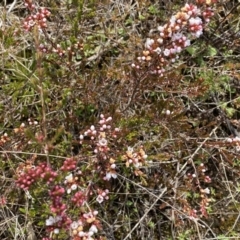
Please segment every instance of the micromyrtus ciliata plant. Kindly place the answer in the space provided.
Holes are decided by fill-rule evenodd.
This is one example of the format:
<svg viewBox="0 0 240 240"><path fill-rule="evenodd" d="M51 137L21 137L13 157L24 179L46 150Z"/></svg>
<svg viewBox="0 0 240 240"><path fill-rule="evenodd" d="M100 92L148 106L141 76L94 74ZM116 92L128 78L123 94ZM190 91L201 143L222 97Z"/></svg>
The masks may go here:
<svg viewBox="0 0 240 240"><path fill-rule="evenodd" d="M53 169L55 168L46 162L35 163L36 160L20 165L17 171L16 185L23 190L31 192L35 187L44 186L49 202L48 217L45 221L46 232L49 234L41 240L59 239L61 236L75 240L83 240L106 239L105 237L101 237L101 223L97 216L98 214L97 204L104 204L104 202L109 200L111 193L107 186L112 180L117 179L118 174L121 169L118 165L124 161L126 168L131 169L135 176L139 176L143 174L141 170L145 163L148 157L142 145L138 150L129 147L126 152L117 154L111 147L110 143L116 139L120 133L120 128L112 128L112 117L106 117L101 113L97 127L93 125L79 136L79 142L83 148L87 149L89 154L85 156L67 157L58 169ZM132 67L139 71L145 66L149 67L150 74L157 74L162 77L169 66L175 63L183 49L190 45L190 41L201 36L205 27L213 15L213 10L210 6L217 1L209 0L204 1L198 0L196 5L190 3L185 5L181 10L170 18L169 22L162 26L158 27L159 34L155 37L146 39L145 49L132 65ZM201 182L208 183L212 180L205 173L205 167L201 164L195 173L187 175L186 181L190 186L194 186L200 193L200 210L192 210L188 203L184 203L183 211L196 219L199 215L207 216L206 209L210 201L208 197L210 193L209 188L201 188ZM47 23L47 19L51 14L49 10L42 8L38 10L30 0L25 2L27 8L31 11L31 15L24 20L24 29L30 33L35 26L40 32L48 27ZM52 51L61 56L65 53L60 48L59 44ZM4 144L9 138L7 134L1 136L1 143ZM23 125L22 125L15 132L22 133ZM47 53L47 49L40 45L40 50Z"/></svg>
<svg viewBox="0 0 240 240"><path fill-rule="evenodd" d="M87 130L79 136L80 144L86 144L94 155L88 159L88 163L83 163L83 160L74 157L66 158L59 170L55 171L45 162L37 164L34 163L35 159L32 161L27 161L26 164L21 164L17 170L17 178L16 183L18 187L30 192L39 182L46 185L50 202L50 210L51 215L46 221L46 228L51 237L43 238L43 240L54 239L54 236L64 233L70 235L74 240L95 239L105 239L97 236L101 226L100 222L97 218L98 211L91 207L92 201L102 204L109 199L110 189L99 187L112 178L117 179L117 162L113 159L114 153L108 143L115 139L120 132L120 128L112 128L112 117L105 118L102 113L97 127L93 125ZM140 168L143 166L147 156L141 146L139 153L135 153L133 149L127 151L120 159L126 162L127 167L132 164L134 164L135 174L139 176ZM70 213L73 208L76 213L72 216Z"/></svg>
<svg viewBox="0 0 240 240"><path fill-rule="evenodd" d="M201 36L204 28L210 20L213 15L213 9L209 6L217 1L196 1L197 5L187 3L181 10L171 17L168 23L163 26L159 26L158 29L159 35L152 38L148 38L145 43L145 49L139 57L138 57L136 62L131 64L133 68L140 69L144 66L148 66L151 74L157 74L163 76L164 72L174 63L178 60L180 53L187 47L191 45L190 41ZM159 63L157 66L155 62Z"/></svg>

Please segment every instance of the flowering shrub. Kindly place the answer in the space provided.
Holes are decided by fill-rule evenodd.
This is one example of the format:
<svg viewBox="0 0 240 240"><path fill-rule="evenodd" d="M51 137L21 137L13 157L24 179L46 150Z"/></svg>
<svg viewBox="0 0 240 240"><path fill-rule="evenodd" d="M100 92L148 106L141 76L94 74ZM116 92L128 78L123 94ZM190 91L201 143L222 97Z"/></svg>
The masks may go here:
<svg viewBox="0 0 240 240"><path fill-rule="evenodd" d="M94 155L87 163L82 165L80 160L74 157L66 158L59 170L55 171L45 163L34 164L35 159L19 166L17 170L17 178L16 183L18 187L27 190L31 190L40 181L45 184L48 189L48 195L51 202L49 210L52 215L46 221L47 232L54 236L58 235L63 231L67 232L74 239L97 239L93 237L95 236L101 228L100 222L96 217L98 212L95 209L88 212L91 208L91 203L93 199L100 204L109 199L109 189L101 189L100 184L104 184L104 181L108 181L112 178L117 179L116 164L113 158L113 152L108 143L113 139L116 139L120 131L120 128L112 128L111 121L111 117L106 118L102 113L97 128L93 124L84 134L80 134L80 145L86 141L90 141L87 145ZM140 169L143 165L147 157L142 147L137 154L133 153L128 150L123 159L127 158L128 162L133 161L136 169L135 174L138 175L141 173ZM75 209L75 216L70 216L71 208ZM92 179L89 178L89 173L92 173ZM71 195L70 199L67 195ZM130 165L126 164L128 168ZM46 239L52 239L51 237Z"/></svg>
<svg viewBox="0 0 240 240"><path fill-rule="evenodd" d="M12 231L0 232L1 239L9 239L13 237L12 229L23 228L14 234L14 238L27 239L32 232L36 239L48 240L59 239L88 240L99 239L150 239L179 238L190 239L217 238L220 232L230 232L236 228L238 218L231 213L238 207L237 183L239 166L239 136L231 124L238 124L237 120L227 122L228 116L219 110L225 106L233 116L233 107L238 108L238 93L229 82L221 79L225 74L237 78L235 59L230 75L227 64L219 71L220 65L224 60L227 46L219 44L222 28L234 10L223 18L223 22L216 21L225 14L217 0L193 0L182 6L165 1L162 5L147 0L120 5L117 0L110 5L92 1L36 1L26 0L20 5L19 18L12 29L9 23L0 18L0 35L4 49L0 51L4 54L0 75L2 82L0 107L3 129L0 139L1 154L0 167L4 181L0 207L7 220L14 213L20 216L15 222L7 221L0 223ZM209 92L217 90L208 86L207 80L214 82L221 90L232 89L225 95L219 91L219 104ZM219 219L228 223L218 231L215 223ZM223 201L229 211L226 215L219 211ZM200 56L205 65L204 70L195 60ZM8 12L16 6L16 1L6 8ZM231 198L231 203L224 200L228 193ZM145 48L136 57L137 48ZM163 19L170 16L166 24L162 24ZM110 7L112 11L106 11L106 6ZM228 222L223 219L230 215ZM213 19L215 12L220 14ZM162 26L155 27L160 21ZM174 13L172 9L181 9ZM208 49L201 49L206 44ZM14 176L15 184L11 182ZM228 102L223 106L222 101Z"/></svg>
<svg viewBox="0 0 240 240"><path fill-rule="evenodd" d="M187 4L178 12L170 18L169 22L164 25L158 27L159 35L154 38L147 38L145 45L145 49L142 53L142 55L137 58L137 62L132 64L132 67L139 69L146 65L149 67L150 73L154 74L158 74L162 77L164 73L171 65L171 64L176 62L179 57L179 55L186 47L190 46L191 39L199 38L203 33L203 29L210 20L213 15L213 9L208 5L210 5L217 1L207 1L207 5L204 5L204 1L199 2L199 7L193 4Z"/></svg>
<svg viewBox="0 0 240 240"><path fill-rule="evenodd" d="M50 12L47 9L43 8L42 8L35 14L28 17L24 20L24 28L26 31L30 31L34 26L37 26L39 30L41 30L45 28L47 28L47 23L46 25L47 20L46 18L50 16ZM28 5L29 9L33 10L34 9L34 5Z"/></svg>

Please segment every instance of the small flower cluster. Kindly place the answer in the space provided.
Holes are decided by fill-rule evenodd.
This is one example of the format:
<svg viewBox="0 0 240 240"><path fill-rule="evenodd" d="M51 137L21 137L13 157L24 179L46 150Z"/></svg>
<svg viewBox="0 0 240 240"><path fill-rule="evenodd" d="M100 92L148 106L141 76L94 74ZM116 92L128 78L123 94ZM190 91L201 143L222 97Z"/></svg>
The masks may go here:
<svg viewBox="0 0 240 240"><path fill-rule="evenodd" d="M51 197L52 203L51 208L50 206L51 212L55 213L55 214L60 216L64 215L64 213L67 208L66 204L64 202L63 204L62 198L65 193L65 189L63 187L56 185L51 189L53 190L49 191L49 196Z"/></svg>
<svg viewBox="0 0 240 240"><path fill-rule="evenodd" d="M87 200L86 193L82 191L79 191L75 193L71 200L74 204L75 205L79 207L83 206L86 202Z"/></svg>
<svg viewBox="0 0 240 240"><path fill-rule="evenodd" d="M64 184L67 185L67 193L69 194L73 191L77 190L78 186L77 180L78 182L78 177L74 177L72 173L71 173L65 177L65 179Z"/></svg>
<svg viewBox="0 0 240 240"><path fill-rule="evenodd" d="M102 178L107 181L108 181L112 178L116 179L117 178L117 174L116 169L115 159L111 158L110 159L109 161L106 165L106 173L104 177Z"/></svg>
<svg viewBox="0 0 240 240"><path fill-rule="evenodd" d="M208 207L211 200L207 195L211 193L210 192L209 188L205 188L205 189L200 188L200 196L201 200L200 200L198 209L194 208L192 208L187 200L185 199L181 201L183 204L183 212L185 212L190 218L191 219L196 219L200 217L208 217L207 208Z"/></svg>
<svg viewBox="0 0 240 240"><path fill-rule="evenodd" d="M34 120L31 118L28 119L28 124L25 124L24 122L20 124L20 126L13 129L13 132L19 136L24 137L18 142L20 143L15 145L15 149L18 149L19 146L20 148L23 143L22 139L23 140L29 139L29 136L26 136L25 133L27 129L26 127L30 127L34 128L35 132L35 141L33 141L32 137L31 140L28 140L27 144L31 144L36 141L38 143L42 143L44 140L44 136L41 132L37 132L36 130L39 125L38 121Z"/></svg>
<svg viewBox="0 0 240 240"><path fill-rule="evenodd" d="M170 64L175 62L179 57L179 53L181 53L183 49L189 46L191 39L198 38L202 35L205 24L209 22L210 19L213 15L213 10L208 5L214 1L210 2L210 3L203 7L203 10L192 4L187 4L176 14L171 17L168 23L163 26L158 26L159 36L152 38L147 38L145 45L145 49L142 53L142 55L137 58L137 62L132 64L132 68L141 69L142 66L147 66L152 74L158 74L162 77L167 68ZM156 67L156 62L158 63Z"/></svg>
<svg viewBox="0 0 240 240"><path fill-rule="evenodd" d="M78 221L73 221L70 226L71 230L71 236L72 236L74 240L94 240L93 236L97 233L100 228L100 224L96 217L96 215L99 213L96 211L90 211L90 212L82 214Z"/></svg>
<svg viewBox="0 0 240 240"><path fill-rule="evenodd" d="M68 172L75 169L76 167L77 162L75 158L73 157L69 158L66 158L64 162L62 167L61 168L62 171L64 171Z"/></svg>
<svg viewBox="0 0 240 240"><path fill-rule="evenodd" d="M17 170L17 176L16 185L22 189L27 190L37 181L43 181L47 183L46 188L51 189L47 192L50 200L49 208L50 212L49 217L46 221L46 229L49 234L44 240L51 240L61 233L65 233L68 231L73 240L88 240L95 239L101 227L99 221L96 217L97 213L96 209L91 209L90 202L101 203L109 199L109 189L101 189L98 185L97 181L91 182L87 187L86 183L89 182L89 173L98 174L98 178L105 180L109 180L117 177L116 168L116 160L112 157L113 153L111 149L110 141L116 138L120 130L112 127L112 117L105 118L102 114L97 127L92 126L82 135L80 135L80 142L88 141L88 145L94 153L93 160L88 161L89 167L81 169L81 165L77 166L78 162L77 157L70 157L65 159L60 167L58 172L53 171L47 163L34 164L38 155L35 155L29 160L19 166ZM131 162L135 168L135 170L142 166L147 156L141 146L137 153L129 151L126 161ZM74 215L74 220L71 215L72 207L77 211ZM17 132L26 132L21 130L26 126L22 124ZM77 221L74 221L76 216L80 216ZM35 121L31 121L33 126Z"/></svg>
<svg viewBox="0 0 240 240"><path fill-rule="evenodd" d="M59 234L60 230L70 230L70 234L74 239L78 240L87 239L85 240L92 239L93 234L97 233L100 226L99 221L96 219L97 211L92 211L85 213L81 213L81 216L78 221L74 221L68 216L69 206L65 202L65 198L66 190L63 186L55 185L49 193L52 203L50 207L50 211L57 217L50 217L46 220L46 224L48 232L50 232L55 235ZM87 197L87 193L81 191L77 191L71 199L73 206L82 207L88 201ZM70 181L70 182L74 181L73 175L69 174L65 179L65 183ZM84 211L84 208L81 208L81 212ZM92 192L87 192L92 196Z"/></svg>
<svg viewBox="0 0 240 240"><path fill-rule="evenodd" d="M200 208L201 216L207 217L208 216L207 211L207 207L209 206L209 202L211 202L211 199L207 197L209 196L206 196L210 194L210 190L209 188L205 188L205 189L200 188L200 194L201 200L199 206L200 204Z"/></svg>
<svg viewBox="0 0 240 240"><path fill-rule="evenodd" d="M48 227L52 226L50 227L55 229L52 231L56 234L60 233L59 232L59 228L55 225L58 225L59 222L62 221L62 217L60 216L55 216L57 217L50 216L46 221L46 226Z"/></svg>
<svg viewBox="0 0 240 240"><path fill-rule="evenodd" d="M188 173L187 176L189 181L190 181L187 185L195 191L198 189L200 194L200 199L201 199L199 203L200 208L198 212L195 208L194 211L189 207L188 207L184 209L191 217L196 218L200 215L202 217L207 217L207 208L211 200L208 196L210 193L210 189L208 188L202 188L201 185L200 181L206 183L204 184L209 183L211 182L211 178L207 175L205 173L207 169L206 168L202 162L196 169L197 172L193 174Z"/></svg>
<svg viewBox="0 0 240 240"><path fill-rule="evenodd" d="M41 180L45 181L48 185L50 183L56 178L57 174L56 172L52 170L50 166L47 165L47 163L41 163L37 166L33 165L29 165L23 166L25 165L20 165L17 170L17 178L16 182L17 186L25 190L28 190L30 186L36 182L36 181Z"/></svg>
<svg viewBox="0 0 240 240"><path fill-rule="evenodd" d="M234 145L237 152L239 152L240 150L240 137L237 136L233 138L228 137L227 139L226 137L226 142L230 144L228 145L232 145L230 146Z"/></svg>
<svg viewBox="0 0 240 240"><path fill-rule="evenodd" d="M33 118L28 118L28 123L30 126L35 125L35 126L38 125L38 121L31 119Z"/></svg>
<svg viewBox="0 0 240 240"><path fill-rule="evenodd" d="M36 7L35 4L33 4L32 0L25 0L25 4L24 4L26 8L27 8L31 11L33 11L35 8Z"/></svg>
<svg viewBox="0 0 240 240"><path fill-rule="evenodd" d="M37 10L35 5L29 0L30 1L25 1L25 5L32 13L31 15L25 18L23 24L23 28L27 31L31 31L34 26L37 26L39 30L41 30L47 28L47 17L49 17L51 13L50 12L50 11L45 8L41 8L38 10ZM33 13L35 9L35 11L37 12Z"/></svg>
<svg viewBox="0 0 240 240"><path fill-rule="evenodd" d="M21 133L23 135L25 131L26 125L25 123L21 123L21 125L13 130L15 134L16 132L16 134ZM30 118L28 120L28 125L31 126L36 126L38 125L38 121L34 120Z"/></svg>
<svg viewBox="0 0 240 240"><path fill-rule="evenodd" d="M131 148L129 147L124 156L123 154L122 160L126 162L126 166L128 167L132 166L136 169L135 174L136 175L142 174L140 173L142 172L138 169L144 165L147 158L148 157L143 149L142 145L139 150L136 152L134 152L133 148Z"/></svg>
<svg viewBox="0 0 240 240"><path fill-rule="evenodd" d="M226 138L226 142L231 143L239 143L240 141L240 137L237 136L233 138Z"/></svg>
<svg viewBox="0 0 240 240"><path fill-rule="evenodd" d="M62 228L68 229L71 223L72 223L71 219L66 216L67 215L61 216L62 215L59 215L55 216L51 216L47 219L46 220L47 231L52 232L57 236ZM52 238L43 238L43 240L45 239L45 240L49 239L50 240Z"/></svg>
<svg viewBox="0 0 240 240"><path fill-rule="evenodd" d="M66 51L62 49L60 45L58 43L55 48L52 49L52 52L55 53L61 57L66 53Z"/></svg>
<svg viewBox="0 0 240 240"><path fill-rule="evenodd" d="M19 133L23 134L25 130L25 123L23 123L19 126L21 127L15 128L14 129L14 133Z"/></svg>
<svg viewBox="0 0 240 240"><path fill-rule="evenodd" d="M47 231L56 234L56 235L59 234L60 230L63 229L68 229L72 221L66 214L67 206L63 201L63 197L65 193L65 189L62 187L58 185L56 185L49 191L49 195L50 197L52 202L50 208L51 212L54 213L55 217L50 216L46 221Z"/></svg>
<svg viewBox="0 0 240 240"><path fill-rule="evenodd" d="M98 203L102 203L104 200L108 200L109 199L108 194L109 194L109 190L107 189L103 190L99 189L97 189L98 195L96 199L96 200Z"/></svg>
<svg viewBox="0 0 240 240"><path fill-rule="evenodd" d="M79 41L78 43L74 44L70 47L68 47L64 50L59 43L54 46L49 46L46 44L41 43L39 46L39 50L43 53L54 53L58 55L60 57L62 57L66 55L68 57L68 61L72 61L74 56L78 53L82 51L83 51L83 44Z"/></svg>
<svg viewBox="0 0 240 240"><path fill-rule="evenodd" d="M210 189L208 188L203 189L200 187L200 199L198 210L197 209L193 209L187 204L183 207L183 211L188 214L190 218L192 218L196 219L200 217L204 217L207 218L208 216L207 209L209 205L209 204L212 200L207 196L210 194Z"/></svg>
<svg viewBox="0 0 240 240"><path fill-rule="evenodd" d="M99 129L95 128L95 127L93 124L87 131L86 130L82 136L82 133L79 137L80 139L80 143L82 143L82 141L84 138L84 137L88 136L92 139L90 140L96 140L97 138L97 146L94 150L95 153L107 151L108 149L106 147L108 143L106 136L107 133L110 133L111 136L115 138L117 137L117 133L120 131L119 128L115 128L112 132L111 120L112 122L112 117L104 118L106 117L102 114L101 113L100 118L101 118L99 122Z"/></svg>
<svg viewBox="0 0 240 240"><path fill-rule="evenodd" d="M6 142L10 141L10 139L7 133L3 133L5 134L1 135L0 142L0 146L4 145Z"/></svg>
<svg viewBox="0 0 240 240"><path fill-rule="evenodd" d="M80 144L82 144L84 139L89 137L92 144L92 147L93 151L96 155L95 162L99 171L101 171L101 174L105 180L109 180L112 176L112 178L116 178L117 177L115 168L116 168L115 160L109 156L110 149L109 144L109 140L111 140L111 138L116 138L120 130L117 128L112 129L111 123L112 119L112 117L105 118L105 117L102 113L100 116L99 126L96 129L96 127L92 125L89 129L79 136L80 140Z"/></svg>
<svg viewBox="0 0 240 240"><path fill-rule="evenodd" d="M205 183L209 183L211 182L211 178L207 175L205 175L206 170L207 170L203 163L201 163L197 169L197 173L199 174L194 173L192 174L188 173L187 176L190 179L188 180L194 181L195 179L197 183L199 180L199 179L204 181Z"/></svg>
<svg viewBox="0 0 240 240"><path fill-rule="evenodd" d="M64 49L59 45L61 44L56 44L56 46L54 47L48 48L50 47L48 47L42 43L39 46L39 50L43 53L55 53L60 57L64 56L66 54L66 50L62 50Z"/></svg>

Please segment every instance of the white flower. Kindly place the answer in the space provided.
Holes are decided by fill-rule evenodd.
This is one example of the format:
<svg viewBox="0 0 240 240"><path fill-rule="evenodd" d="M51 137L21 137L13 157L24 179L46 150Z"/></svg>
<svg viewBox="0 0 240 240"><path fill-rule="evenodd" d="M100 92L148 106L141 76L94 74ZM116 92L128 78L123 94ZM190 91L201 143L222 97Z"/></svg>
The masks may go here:
<svg viewBox="0 0 240 240"><path fill-rule="evenodd" d="M148 157L148 155L146 153L144 156L143 154L143 159L147 159Z"/></svg>
<svg viewBox="0 0 240 240"><path fill-rule="evenodd" d="M184 47L190 46L191 44L189 39L187 39L184 44Z"/></svg>
<svg viewBox="0 0 240 240"><path fill-rule="evenodd" d="M160 54L161 53L161 49L158 47L153 51L156 52L158 54Z"/></svg>
<svg viewBox="0 0 240 240"><path fill-rule="evenodd" d="M73 174L72 173L68 175L65 177L65 180L68 182L72 182L73 180Z"/></svg>
<svg viewBox="0 0 240 240"><path fill-rule="evenodd" d="M163 39L162 38L158 38L157 41L160 45L161 44L163 43Z"/></svg>
<svg viewBox="0 0 240 240"><path fill-rule="evenodd" d="M111 164L111 168L114 169L116 168L116 164L112 163L114 164Z"/></svg>
<svg viewBox="0 0 240 240"><path fill-rule="evenodd" d="M89 230L89 232L97 233L98 231L97 227L94 225L92 225Z"/></svg>
<svg viewBox="0 0 240 240"><path fill-rule="evenodd" d="M56 223L62 220L62 217L60 216L52 217L51 215L46 221L46 226L51 226Z"/></svg>
<svg viewBox="0 0 240 240"><path fill-rule="evenodd" d="M94 235L94 233L93 232L89 230L88 234L86 235L88 236L87 240L91 240L94 239L90 237Z"/></svg>
<svg viewBox="0 0 240 240"><path fill-rule="evenodd" d="M132 147L128 147L127 151L131 153L133 152L133 148Z"/></svg>
<svg viewBox="0 0 240 240"><path fill-rule="evenodd" d="M164 31L164 27L163 26L159 26L158 29L158 31L163 32Z"/></svg>
<svg viewBox="0 0 240 240"><path fill-rule="evenodd" d="M54 230L54 234L59 234L59 229L57 228L55 229Z"/></svg>
<svg viewBox="0 0 240 240"><path fill-rule="evenodd" d="M204 33L202 32L204 31L200 30L194 33L191 34L196 37L197 38L198 38Z"/></svg>
<svg viewBox="0 0 240 240"><path fill-rule="evenodd" d="M178 33L173 34L172 37L172 41L175 41L181 39L183 36L183 34L178 32Z"/></svg>
<svg viewBox="0 0 240 240"><path fill-rule="evenodd" d="M105 177L105 180L110 180L112 178L116 179L117 177L118 176L114 173L110 172L108 172Z"/></svg>
<svg viewBox="0 0 240 240"><path fill-rule="evenodd" d="M203 192L207 194L210 194L210 189L209 188L205 188L204 190L203 188Z"/></svg>
<svg viewBox="0 0 240 240"><path fill-rule="evenodd" d="M106 146L107 144L107 140L105 138L101 138L99 141L99 145L102 146Z"/></svg>
<svg viewBox="0 0 240 240"><path fill-rule="evenodd" d="M71 187L71 191L72 189L73 191L77 189L77 184L73 184Z"/></svg>
<svg viewBox="0 0 240 240"><path fill-rule="evenodd" d="M167 56L171 55L170 54L170 50L169 49L165 49L164 51L164 55Z"/></svg>
<svg viewBox="0 0 240 240"><path fill-rule="evenodd" d="M234 138L233 141L235 142L239 142L240 140L240 138L238 136Z"/></svg>
<svg viewBox="0 0 240 240"><path fill-rule="evenodd" d="M97 196L96 200L98 203L102 203L104 199L102 195L98 195L98 198Z"/></svg>
<svg viewBox="0 0 240 240"><path fill-rule="evenodd" d="M201 25L202 23L202 19L198 17L192 18L192 16L189 20L189 24L192 25Z"/></svg>
<svg viewBox="0 0 240 240"><path fill-rule="evenodd" d="M106 120L106 122L112 121L112 117L108 117Z"/></svg>
<svg viewBox="0 0 240 240"><path fill-rule="evenodd" d="M72 229L77 229L79 225L76 221L73 221L70 226L71 226Z"/></svg>
<svg viewBox="0 0 240 240"><path fill-rule="evenodd" d="M138 162L134 163L135 168L138 168L142 165Z"/></svg>
<svg viewBox="0 0 240 240"><path fill-rule="evenodd" d="M53 217L52 216L50 217L46 220L46 226L50 226L54 224L54 222L55 222Z"/></svg>
<svg viewBox="0 0 240 240"><path fill-rule="evenodd" d="M183 50L182 49L179 45L176 49L176 52L179 53Z"/></svg>
<svg viewBox="0 0 240 240"><path fill-rule="evenodd" d="M171 27L175 25L176 21L176 16L172 16L170 19L170 25Z"/></svg>
<svg viewBox="0 0 240 240"><path fill-rule="evenodd" d="M80 140L83 140L84 138L85 137L81 134L79 137Z"/></svg>
<svg viewBox="0 0 240 240"><path fill-rule="evenodd" d="M145 48L150 49L151 49L151 46L154 42L154 40L150 38L147 38L145 45Z"/></svg>
<svg viewBox="0 0 240 240"><path fill-rule="evenodd" d="M81 230L78 234L79 237L83 237L86 236L86 233L82 231Z"/></svg>
<svg viewBox="0 0 240 240"><path fill-rule="evenodd" d="M170 115L171 113L171 111L170 110L166 110L166 115Z"/></svg>

